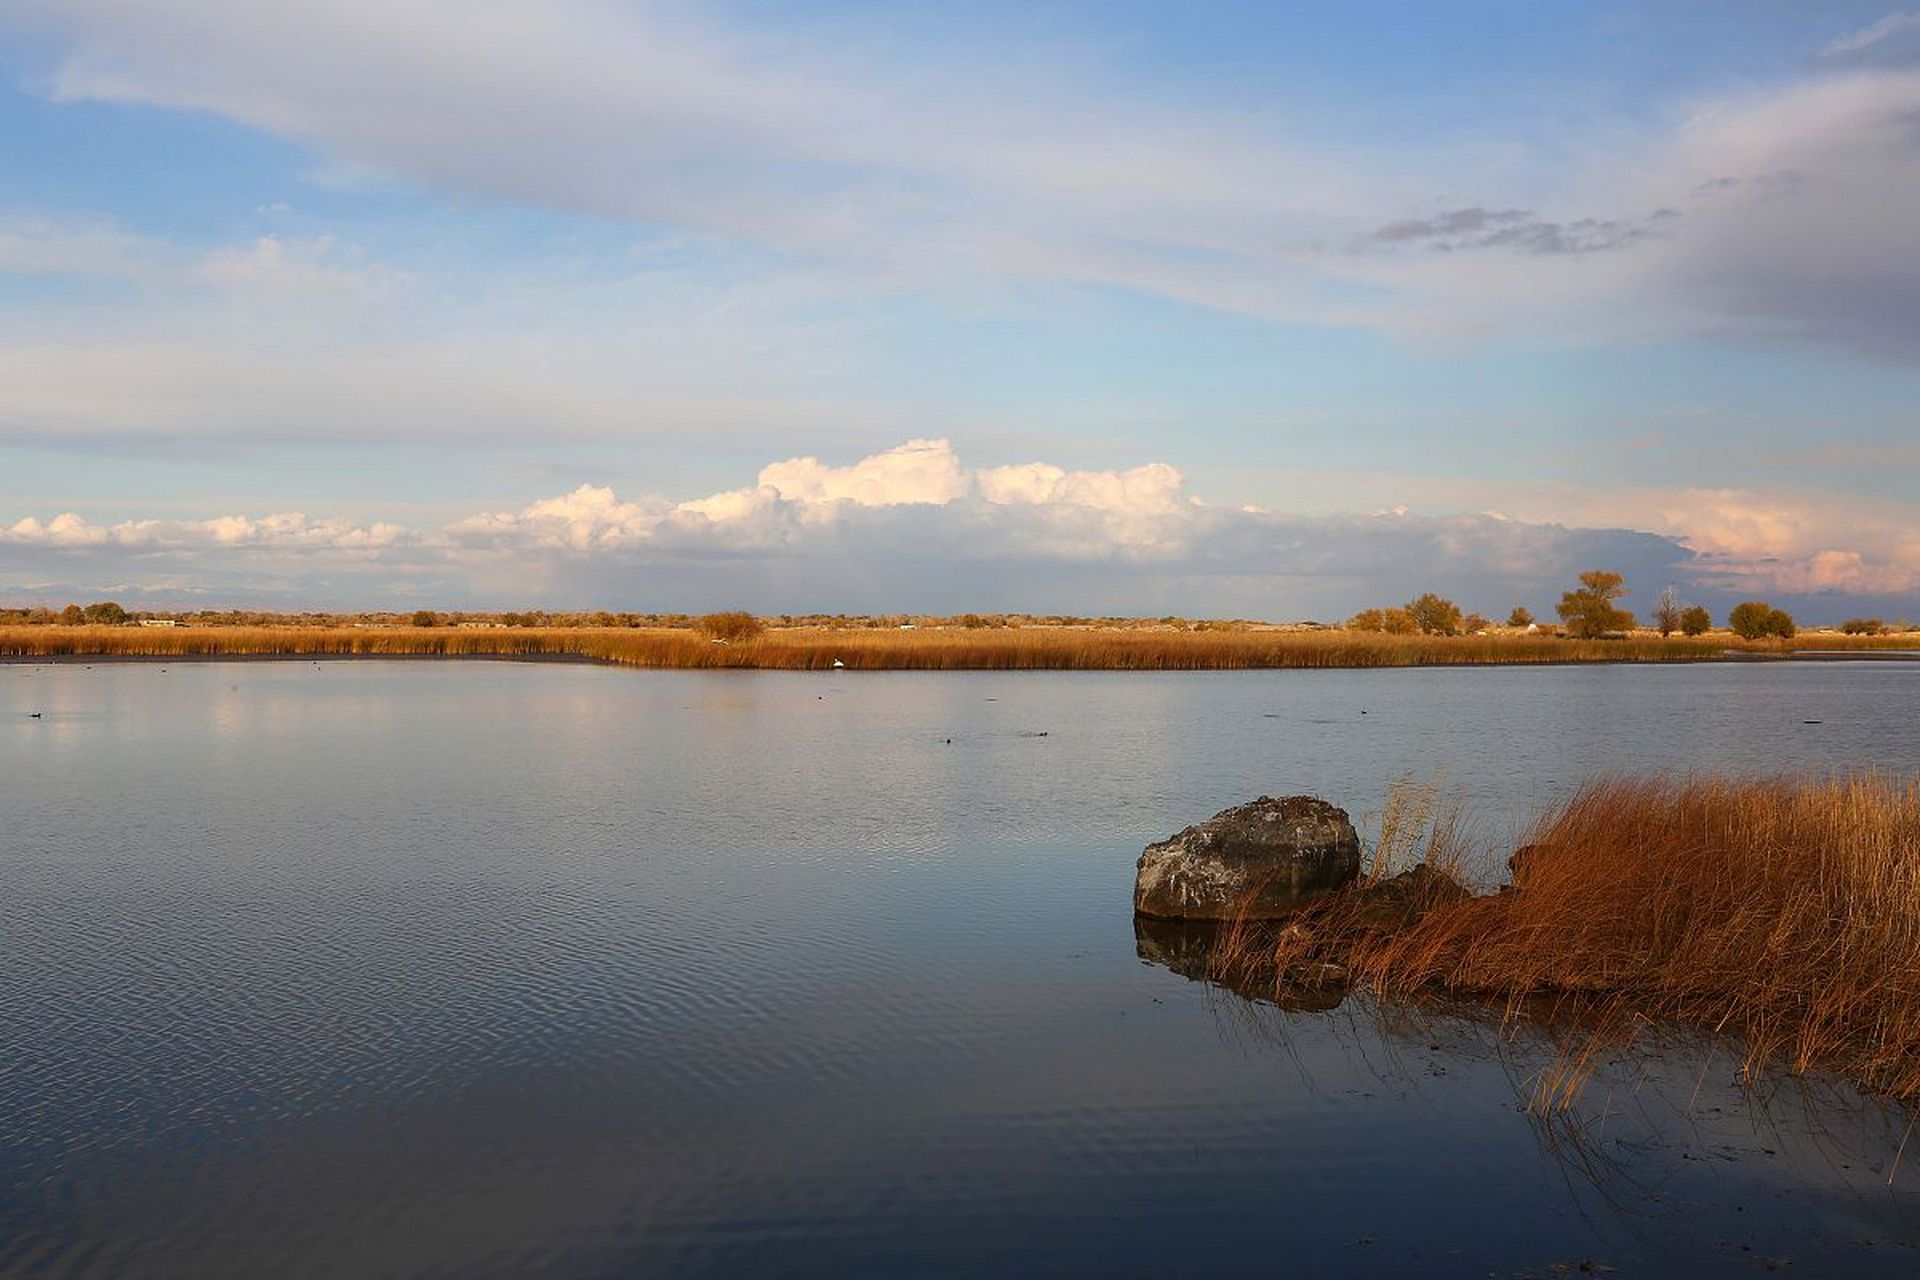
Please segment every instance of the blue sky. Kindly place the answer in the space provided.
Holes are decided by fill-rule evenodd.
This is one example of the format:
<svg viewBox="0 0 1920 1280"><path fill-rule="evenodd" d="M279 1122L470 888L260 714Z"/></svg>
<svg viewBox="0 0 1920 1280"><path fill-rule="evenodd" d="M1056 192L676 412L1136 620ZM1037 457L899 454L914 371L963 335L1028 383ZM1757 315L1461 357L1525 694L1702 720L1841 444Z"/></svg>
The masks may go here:
<svg viewBox="0 0 1920 1280"><path fill-rule="evenodd" d="M40 601L103 593L166 602L910 609L1042 609L1333 617L1436 584L1481 610L1548 606L1574 572L1610 555L1644 599L1668 584L1715 606L1762 595L1821 620L1862 612L1920 616L1920 129L1920 12L1844 3L1484 4L645 4L611 0L295 0L19 1L0 10L0 598Z"/></svg>

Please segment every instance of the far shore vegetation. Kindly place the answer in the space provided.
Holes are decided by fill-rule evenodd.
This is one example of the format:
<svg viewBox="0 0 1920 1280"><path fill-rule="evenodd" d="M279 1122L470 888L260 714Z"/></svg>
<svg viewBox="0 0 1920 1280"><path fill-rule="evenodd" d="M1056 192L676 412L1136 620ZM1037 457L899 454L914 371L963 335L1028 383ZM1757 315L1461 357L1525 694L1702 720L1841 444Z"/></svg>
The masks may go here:
<svg viewBox="0 0 1920 1280"><path fill-rule="evenodd" d="M1485 1002L1511 1019L1545 1018L1578 1028L1557 1068L1538 1081L1541 1106L1570 1103L1596 1057L1663 1025L1682 1025L1733 1039L1751 1079L1769 1068L1830 1071L1877 1092L1920 1103L1920 776L1861 774L1728 779L1714 776L1613 776L1593 780L1538 816L1509 864L1511 884L1474 895L1463 869L1483 861L1460 803L1431 786L1403 783L1388 800L1370 874L1285 921L1242 921L1223 930L1211 961L1213 975L1240 988L1263 981L1278 995L1307 975L1396 1000L1429 996ZM1382 912L1376 888L1398 872L1397 911Z"/></svg>
<svg viewBox="0 0 1920 1280"><path fill-rule="evenodd" d="M1791 617L1763 601L1742 602L1718 631L1706 609L1663 592L1646 628L1617 604L1626 591L1617 573L1594 569L1561 598L1558 623L1539 623L1526 607L1514 607L1500 623L1431 592L1400 605L1366 609L1341 624L1017 614L903 615L758 615L740 610L700 615L670 613L405 611L356 613L224 611L150 612L104 601L54 608L0 609L0 658L427 656L578 659L644 667L800 669L1075 669L1162 670L1710 661L1732 656L1788 656L1797 651L1920 650L1920 626L1858 617L1832 628L1798 628Z"/></svg>

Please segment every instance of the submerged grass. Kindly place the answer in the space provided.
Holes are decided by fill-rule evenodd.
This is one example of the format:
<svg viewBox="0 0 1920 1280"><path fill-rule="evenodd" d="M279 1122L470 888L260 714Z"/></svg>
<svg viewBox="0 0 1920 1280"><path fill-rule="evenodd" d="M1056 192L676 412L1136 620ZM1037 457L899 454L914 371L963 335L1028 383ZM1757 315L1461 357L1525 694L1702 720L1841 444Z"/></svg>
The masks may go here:
<svg viewBox="0 0 1920 1280"><path fill-rule="evenodd" d="M1166 670L1517 665L1599 662L1680 662L1719 660L1729 650L1782 656L1789 651L1775 642L1751 644L1722 637L1652 637L1583 641L1544 635L1402 636L1344 630L1292 631L1258 628L1195 631L1077 627L871 629L779 628L747 640L719 644L692 630L664 628L221 627L0 626L0 657L206 657L405 656L575 658L643 667L682 668L845 669ZM1854 651L1920 646L1920 639L1816 636L1805 647Z"/></svg>
<svg viewBox="0 0 1920 1280"><path fill-rule="evenodd" d="M1473 898L1454 885L1421 917L1387 929L1365 914L1363 891L1337 895L1290 924L1259 934L1264 953L1250 951L1248 930L1229 930L1216 965L1272 964L1277 979L1311 965L1337 965L1349 980L1388 998L1439 994L1493 1001L1514 1018L1550 1008L1586 1029L1542 1082L1538 1102L1550 1108L1572 1102L1595 1055L1655 1025L1678 1023L1737 1038L1750 1076L1773 1064L1795 1073L1827 1068L1871 1090L1920 1101L1920 777L1864 775L1828 778L1612 777L1591 783L1538 819L1515 863L1512 888Z"/></svg>

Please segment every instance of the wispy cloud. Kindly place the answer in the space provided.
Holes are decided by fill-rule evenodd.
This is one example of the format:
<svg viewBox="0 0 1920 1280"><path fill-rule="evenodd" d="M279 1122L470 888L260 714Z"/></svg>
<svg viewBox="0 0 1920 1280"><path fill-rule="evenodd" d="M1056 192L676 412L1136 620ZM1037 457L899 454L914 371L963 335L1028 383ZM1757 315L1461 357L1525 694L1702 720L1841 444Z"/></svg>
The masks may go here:
<svg viewBox="0 0 1920 1280"><path fill-rule="evenodd" d="M1920 34L1920 12L1895 10L1863 28L1838 36L1822 49L1820 56L1825 59L1848 59L1871 53L1888 50L1890 46L1907 44ZM1917 50L1905 48L1906 55L1912 56Z"/></svg>
<svg viewBox="0 0 1920 1280"><path fill-rule="evenodd" d="M36 9L68 50L50 79L58 96L213 112L313 146L343 171L383 174L448 191L623 219L807 257L879 287L961 288L983 279L1100 284L1284 321L1422 330L1599 332L1620 337L1691 331L1846 343L1897 360L1920 350L1913 306L1920 250L1906 234L1920 182L1920 72L1853 67L1845 57L1888 47L1913 26L1904 12L1833 41L1825 70L1800 83L1697 102L1676 128L1597 129L1575 170L1539 157L1524 188L1474 146L1380 153L1229 115L1137 99L1070 75L1039 81L999 67L894 66L875 49L817 47L654 7L567 0L523 8L459 1L288 0L267 13L215 0L133 8L103 0L42 1ZM1426 255L1342 252L1353 244L1447 250ZM1766 175L1796 174L1794 191L1767 190ZM1478 191L1480 203L1442 203L1441 191Z"/></svg>
<svg viewBox="0 0 1920 1280"><path fill-rule="evenodd" d="M828 390L857 352L859 320L821 315L822 306L847 294L817 274L773 265L702 273L669 255L651 256L630 241L600 258L560 251L486 265L478 280L466 256L397 265L334 235L271 234L200 245L137 234L110 220L0 214L0 282L9 276L64 282L64 292L37 291L17 306L0 299L0 443L106 445L117 441L242 440L257 446L291 439L415 443L632 437L661 440L860 426L883 419L888 408Z"/></svg>

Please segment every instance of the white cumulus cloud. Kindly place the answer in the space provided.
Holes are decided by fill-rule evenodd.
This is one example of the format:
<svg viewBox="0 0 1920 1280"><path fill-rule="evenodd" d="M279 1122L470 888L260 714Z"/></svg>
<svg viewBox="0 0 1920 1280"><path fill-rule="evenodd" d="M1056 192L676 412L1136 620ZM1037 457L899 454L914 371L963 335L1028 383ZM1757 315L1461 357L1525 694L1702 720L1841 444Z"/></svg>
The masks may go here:
<svg viewBox="0 0 1920 1280"><path fill-rule="evenodd" d="M589 485L513 512L492 513L459 522L449 532L467 545L511 543L578 550L710 545L716 549L796 547L852 530L876 530L891 523L903 531L916 519L938 522L964 535L951 552L961 558L1026 552L1071 558L1160 555L1183 547L1204 514L1198 500L1186 494L1182 473L1167 464L1150 464L1123 471L1070 471L1042 462L981 469L967 468L947 439L916 439L845 465L829 465L809 455L764 466L755 485L674 503L621 501L608 489Z"/></svg>
<svg viewBox="0 0 1920 1280"><path fill-rule="evenodd" d="M194 521L139 519L107 524L95 524L70 511L43 521L30 515L0 528L0 544L31 548L119 547L132 549L261 548L314 551L379 551L416 541L415 536L398 524L387 522L359 525L335 519L312 519L301 513L282 513L259 516L229 515Z"/></svg>
<svg viewBox="0 0 1920 1280"><path fill-rule="evenodd" d="M0 528L0 582L127 582L141 579L257 597L279 591L292 603L380 602L430 591L451 602L693 608L734 601L768 609L990 608L1149 613L1168 611L1276 616L1334 613L1430 588L1448 589L1493 609L1596 562L1653 565L1663 573L1688 553L1671 539L1625 531L1584 530L1482 517L1359 516L1318 518L1208 505L1189 492L1178 469L1156 462L1119 470L1070 470L1044 461L971 468L946 439L917 439L843 465L800 456L765 466L754 485L679 501L653 496L628 498L591 483L511 510L477 513L431 530L286 514L96 523L74 514L22 517Z"/></svg>
<svg viewBox="0 0 1920 1280"><path fill-rule="evenodd" d="M812 457L793 458L762 468L757 487L772 490L785 500L803 503L846 501L865 506L884 506L917 503L942 504L967 496L972 482L947 440L920 439L864 458L849 466L831 467Z"/></svg>
<svg viewBox="0 0 1920 1280"><path fill-rule="evenodd" d="M1372 514L1304 516L1252 506L1212 506L1190 492L1179 470L1160 462L1113 470L1070 470L1044 461L970 467L947 439L915 439L842 465L803 455L767 465L752 485L679 501L588 484L509 510L481 512L429 529L290 513L96 522L78 514L24 515L0 525L0 594L17 595L30 582L156 583L291 604L385 604L430 595L441 603L683 609L739 604L771 611L1025 609L1042 612L1197 613L1271 617L1334 616L1434 589L1491 614L1522 602L1541 612L1583 568L1621 569L1641 597L1674 583L1716 603L1760 594L1840 615L1858 606L1899 615L1901 595L1920 589L1920 539L1899 503L1850 511L1744 490L1675 489L1544 494L1557 516L1527 510L1544 499L1514 493L1501 514L1420 515L1403 506Z"/></svg>

